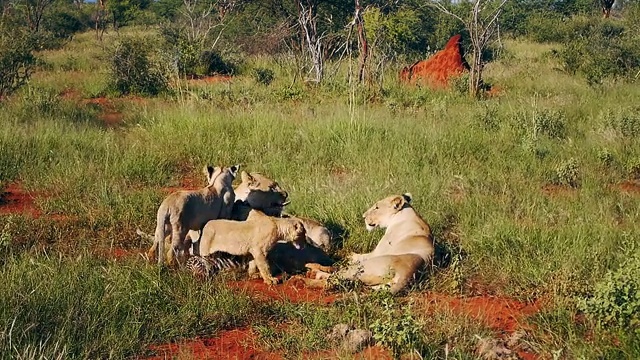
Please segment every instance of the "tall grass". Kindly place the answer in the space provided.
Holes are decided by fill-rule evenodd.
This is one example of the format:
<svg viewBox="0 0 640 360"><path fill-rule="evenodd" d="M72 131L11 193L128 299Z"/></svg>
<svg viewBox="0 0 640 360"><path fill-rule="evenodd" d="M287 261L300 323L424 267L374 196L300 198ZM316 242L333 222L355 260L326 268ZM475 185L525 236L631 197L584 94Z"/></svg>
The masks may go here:
<svg viewBox="0 0 640 360"><path fill-rule="evenodd" d="M258 86L251 76L233 78L231 83L183 85L173 98L154 99L121 107L126 119L119 127L105 128L97 117L99 109L56 96L67 84L63 77L79 70L60 67L60 73L43 72L18 95L0 104L0 182L18 181L41 196L37 204L47 213L69 214L74 217L65 227L46 220L14 219L10 234L21 251L39 247L68 249L69 242L100 248L114 243L126 247L145 247L133 234L134 227L152 229L155 210L164 194L159 188L180 185L185 177L198 184L202 165L241 163L244 170L262 172L278 180L291 195L290 212L319 219L345 231L344 245L335 255L373 249L381 234L365 232L360 215L376 200L393 193L412 192L416 208L435 229L437 241L459 249L462 259L455 272L436 272L426 287L437 288L454 276L483 283L498 292L529 299L543 293L567 299L586 290L637 249L640 237L638 197L619 190L615 184L633 177L632 164L640 158L639 134L634 132L635 101L640 95L638 84L609 84L593 89L582 80L563 74L549 53L552 46L509 41L507 54L487 68L488 80L503 91L499 96L475 102L453 92L402 87L388 81L372 103L366 87L351 89L337 78L337 86L309 88L291 84L291 75L280 64L260 57L255 64L276 70L274 83ZM245 309L251 300L232 297L221 284L214 291L229 301L240 301L240 310L227 308L193 281L174 274L161 283L155 271L135 264L117 265L83 254L82 260L15 253L15 248L2 267L3 336L12 335L11 343L4 342L3 355L36 350L65 357L118 357L135 355L148 342L212 331L231 323L249 322L265 316ZM582 325L568 324L566 316L549 315L539 320L543 328L561 324L565 335L579 333ZM556 337L553 344L540 342L544 352L555 346L588 347L581 337ZM563 169L572 158L576 165L578 180L574 187L563 186ZM102 69L93 56L79 61L78 69ZM65 52L46 54L52 63L64 63ZM184 324L172 315L187 307L191 309ZM100 81L92 78L94 90L82 90L85 95L98 94ZM302 324L302 328L327 329L328 323ZM572 313L571 304L560 303L558 311ZM354 103L348 91L358 92ZM629 344L629 353L639 353Z"/></svg>

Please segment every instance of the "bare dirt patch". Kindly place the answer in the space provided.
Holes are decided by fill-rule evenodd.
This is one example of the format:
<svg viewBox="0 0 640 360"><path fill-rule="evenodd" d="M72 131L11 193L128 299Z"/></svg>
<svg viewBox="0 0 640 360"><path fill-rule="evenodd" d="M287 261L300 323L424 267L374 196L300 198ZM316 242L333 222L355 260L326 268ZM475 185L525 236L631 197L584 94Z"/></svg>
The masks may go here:
<svg viewBox="0 0 640 360"><path fill-rule="evenodd" d="M544 195L551 197L558 197L577 196L578 190L574 188L565 185L553 184L545 184L541 189Z"/></svg>
<svg viewBox="0 0 640 360"><path fill-rule="evenodd" d="M212 75L214 76L209 76L196 78L192 78L188 80L188 84L193 85L202 85L220 83L231 83L232 81L232 76L226 75Z"/></svg>
<svg viewBox="0 0 640 360"><path fill-rule="evenodd" d="M296 281L285 281L284 283L276 285L266 285L261 278L241 281L233 281L226 283L230 288L235 289L265 300L285 300L296 303L305 302L309 302L321 304L330 304L334 302L338 299L338 295L325 293L323 290L307 288L303 283Z"/></svg>
<svg viewBox="0 0 640 360"><path fill-rule="evenodd" d="M98 115L98 119L107 127L111 128L116 127L124 120L124 114L117 110L115 103L111 100L107 98L101 97L96 98L84 100L84 104L93 104L97 106L101 109L101 113Z"/></svg>
<svg viewBox="0 0 640 360"><path fill-rule="evenodd" d="M621 191L627 193L636 195L640 195L640 180L627 180L617 185L617 188Z"/></svg>
<svg viewBox="0 0 640 360"><path fill-rule="evenodd" d="M0 215L7 215L12 214L28 216L34 218L45 216L35 203L37 198L43 197L43 195L35 192L29 192L23 189L19 183L10 183L0 194ZM68 216L57 214L47 214L46 217L53 220L62 221L72 219Z"/></svg>
<svg viewBox="0 0 640 360"><path fill-rule="evenodd" d="M441 311L447 309L461 315L469 316L482 322L492 329L502 333L512 333L520 329L530 329L524 318L534 314L540 310L540 302L529 303L525 303L505 297L491 296L458 297L436 293L427 292L419 300L425 310L429 312Z"/></svg>
<svg viewBox="0 0 640 360"><path fill-rule="evenodd" d="M496 332L499 337L512 337L533 328L526 322L526 318L540 311L541 307L541 302L524 303L510 298L494 296L488 296L458 297L436 293L426 293L418 300L422 307L427 313L445 310L451 311L459 315L466 316L478 320ZM520 359L531 360L539 358L539 356L527 350L518 349L518 340L506 342L509 346L508 351L515 351Z"/></svg>
<svg viewBox="0 0 640 360"><path fill-rule="evenodd" d="M223 360L230 359L251 359L274 360L284 359L283 356L277 353L261 350L257 347L256 334L249 328L226 330L218 334L218 336L209 338L201 338L175 343L156 345L151 346L150 349L158 355L145 358L148 360L163 360L168 358L187 359L218 359Z"/></svg>

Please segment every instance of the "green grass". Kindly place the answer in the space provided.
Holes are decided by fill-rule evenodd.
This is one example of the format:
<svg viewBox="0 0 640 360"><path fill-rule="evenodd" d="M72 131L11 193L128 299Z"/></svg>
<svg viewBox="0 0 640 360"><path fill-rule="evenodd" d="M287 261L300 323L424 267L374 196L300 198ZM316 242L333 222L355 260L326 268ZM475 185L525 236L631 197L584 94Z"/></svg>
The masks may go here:
<svg viewBox="0 0 640 360"><path fill-rule="evenodd" d="M438 269L421 288L465 293L467 283L477 280L495 292L523 299L542 297L551 299L544 313L533 319L536 328L531 339L539 353L549 356L560 349L570 357L638 357L638 338L614 335L590 322L576 322L574 297L588 292L609 269L614 269L637 250L640 237L638 197L617 190L616 184L633 176L629 170L640 157L639 133L634 133L634 101L640 97L640 85L615 82L593 89L582 79L562 73L549 51L555 46L515 41L506 42L507 56L487 66L487 81L502 89L501 96L475 101L454 92L407 88L396 85L394 73L389 74L381 92L362 87L350 89L340 75L321 88L292 85L287 61L259 58L247 63L275 70L275 81L268 86L256 84L250 72L230 82L196 87L185 83L171 96L117 105L126 117L121 127L107 128L97 118L99 107L56 96L66 88L75 88L86 98L103 94L107 76L102 49L89 33L78 36L62 50L42 54L51 67L40 70L29 85L0 105L0 186L16 181L40 196L36 202L45 213L72 215L67 222L0 215L3 250L0 287L0 334L12 342L3 341L2 355L28 357L32 354L78 358L130 357L143 352L146 344L208 333L245 323L268 329L272 323L287 322L293 325L274 334L266 330L261 335L274 347L298 356L317 344L319 336L340 320L368 326L363 314L351 318L349 304L325 307L280 303L268 312L245 296L232 295L221 282L203 286L179 273L158 275L156 269L134 261L123 264L104 261L87 249L115 247L147 248L134 234L135 227L151 231L164 186L179 186L184 177L198 182L203 164L240 164L247 171L260 171L278 180L291 196L290 211L336 225L346 231L345 246L334 255L373 249L381 233L366 233L360 215L376 200L394 193L412 192L416 208L435 229L437 239L462 255L455 269ZM456 316L415 314L424 321L426 357L443 356L443 344L460 338L456 351L463 358L474 352L474 335L486 330ZM559 169L571 159L576 159L579 187L546 195L542 187L559 181ZM561 137L545 122L549 115L565 129ZM586 333L602 335L595 346ZM300 338L307 346L295 347Z"/></svg>

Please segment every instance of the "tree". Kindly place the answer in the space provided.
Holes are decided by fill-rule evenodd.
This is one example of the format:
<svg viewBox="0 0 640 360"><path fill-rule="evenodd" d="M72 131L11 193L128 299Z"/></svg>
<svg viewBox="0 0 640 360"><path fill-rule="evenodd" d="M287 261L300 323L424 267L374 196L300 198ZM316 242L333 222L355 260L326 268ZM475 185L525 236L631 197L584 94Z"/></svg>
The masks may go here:
<svg viewBox="0 0 640 360"><path fill-rule="evenodd" d="M309 71L311 76L308 80L319 84L322 81L324 69L324 63L322 43L323 34L318 34L317 19L317 2L314 0L297 0L298 14L298 22L302 33L301 46L303 53L310 57L311 67Z"/></svg>
<svg viewBox="0 0 640 360"><path fill-rule="evenodd" d="M40 25L44 16L46 10L53 4L55 0L23 0L19 2L24 7L26 19L29 27L31 31L36 32L40 31Z"/></svg>
<svg viewBox="0 0 640 360"><path fill-rule="evenodd" d="M432 4L436 9L457 19L462 22L469 33L472 46L472 59L469 82L469 92L472 97L477 97L480 93L483 83L482 76L485 63L483 59L483 54L490 44L494 41L499 30L499 17L507 0L476 0L470 12L466 17L461 16L453 12L441 2L436 1Z"/></svg>
<svg viewBox="0 0 640 360"><path fill-rule="evenodd" d="M600 0L601 3L603 15L604 18L609 18L611 10L615 1L616 0Z"/></svg>

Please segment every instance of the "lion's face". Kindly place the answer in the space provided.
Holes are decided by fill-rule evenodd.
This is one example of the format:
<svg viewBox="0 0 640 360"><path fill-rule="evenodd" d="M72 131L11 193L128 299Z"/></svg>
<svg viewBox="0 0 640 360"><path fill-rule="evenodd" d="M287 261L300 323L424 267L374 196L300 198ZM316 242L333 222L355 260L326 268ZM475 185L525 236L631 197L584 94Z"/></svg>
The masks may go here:
<svg viewBox="0 0 640 360"><path fill-rule="evenodd" d="M241 174L242 183L235 189L236 199L247 202L251 208L263 211L266 215L273 216L280 216L284 207L289 203L287 192L281 189L277 182L270 179L259 173L247 173L243 171Z"/></svg>
<svg viewBox="0 0 640 360"><path fill-rule="evenodd" d="M291 241L295 248L298 249L302 248L306 242L306 231L303 223L299 220L295 219L291 219L293 231L293 236Z"/></svg>
<svg viewBox="0 0 640 360"><path fill-rule="evenodd" d="M377 227L385 228L388 226L388 222L391 217L400 211L406 206L410 204L411 198L409 194L402 195L397 195L388 197L377 202L363 214L363 216L367 230L371 231Z"/></svg>
<svg viewBox="0 0 640 360"><path fill-rule="evenodd" d="M237 172L239 168L239 165L234 165L230 167L221 167L205 166L203 171L207 177L208 186L213 186L217 182L225 185L230 186L233 181L237 175Z"/></svg>

